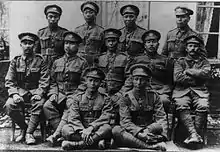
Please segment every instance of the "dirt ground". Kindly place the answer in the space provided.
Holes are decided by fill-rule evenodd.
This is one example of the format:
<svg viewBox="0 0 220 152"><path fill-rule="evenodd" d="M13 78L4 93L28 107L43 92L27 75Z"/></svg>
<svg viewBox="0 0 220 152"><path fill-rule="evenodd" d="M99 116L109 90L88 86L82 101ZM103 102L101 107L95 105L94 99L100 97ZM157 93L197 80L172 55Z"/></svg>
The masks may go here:
<svg viewBox="0 0 220 152"><path fill-rule="evenodd" d="M35 145L29 146L22 143L17 143L11 142L11 129L9 128L3 128L1 129L0 130L0 151L18 151L16 150L25 151L63 151L61 147L50 147L46 144L48 143L42 143L40 139L40 133L38 130L35 132L35 136L36 136L38 142L37 145ZM192 150L186 149L176 145L171 141L167 142L167 151L184 151L206 152L220 152L220 145L217 144L219 143L214 142L214 138L211 144L209 140L208 143L209 144L205 148L197 150ZM145 150L131 149L124 148L120 149L114 149L104 150L106 151L151 151L149 150ZM104 151L102 150L86 150L87 151ZM18 128L16 131L16 134L20 133L19 132ZM216 131L216 135L220 133L220 131ZM213 137L214 137L211 133L209 139ZM86 151L84 150L80 150L83 151ZM79 150L77 150L77 151L81 151Z"/></svg>

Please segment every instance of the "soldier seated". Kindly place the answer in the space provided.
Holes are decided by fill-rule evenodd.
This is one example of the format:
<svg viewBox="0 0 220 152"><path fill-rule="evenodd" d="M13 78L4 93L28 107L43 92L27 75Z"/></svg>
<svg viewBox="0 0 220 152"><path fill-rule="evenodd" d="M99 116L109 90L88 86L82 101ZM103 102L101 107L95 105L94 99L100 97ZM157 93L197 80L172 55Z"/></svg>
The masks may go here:
<svg viewBox="0 0 220 152"><path fill-rule="evenodd" d="M33 50L35 45L35 43L38 39L37 35L30 33L22 33L18 36L21 42L20 46L22 47L23 52L21 56L17 56L11 61L8 72L5 79L5 85L8 90L9 96L8 100L7 100L5 105L7 113L11 118L21 129L21 134L16 138L16 142L26 141L26 144L35 144L36 140L33 135L34 132L37 127L40 120L40 115L42 112L43 105L45 101L45 94L49 85L49 77L47 68L43 58L39 55L35 54ZM25 122L25 117L23 112L25 107L25 103L31 103L31 110L30 119L28 125Z"/></svg>
<svg viewBox="0 0 220 152"><path fill-rule="evenodd" d="M146 90L146 85L150 85L148 83L150 76L150 71L145 65L141 64L135 64L130 69L132 77L133 89L125 93L124 97L122 97L118 103L120 104L119 112L120 116L120 125L122 126L117 126L113 128L112 132L115 140L118 146L124 146L133 148L150 149L155 149L166 150L165 143L162 141L166 141L167 133L166 135L167 129L166 116L164 111L163 104L160 100L158 95L154 92L150 90Z"/></svg>
<svg viewBox="0 0 220 152"><path fill-rule="evenodd" d="M183 39L186 44L186 48L187 56L181 58L175 63L174 68L174 80L176 84L173 93L173 97L175 101L176 105L176 109L178 113L180 122L182 123L187 130L188 135L184 141L184 143L188 145L201 143L203 142L202 138L204 133L202 129L206 122L207 117L207 113L209 109L209 93L205 84L210 77L210 73L211 67L208 61L205 56L206 56L206 50L204 50L204 42L200 37L194 35ZM191 116L190 113L191 105L195 110L195 119L194 122Z"/></svg>
<svg viewBox="0 0 220 152"><path fill-rule="evenodd" d="M62 131L62 135L65 139L62 143L62 148L66 150L73 149L78 149L96 147L100 140L110 138L111 134L111 127L109 124L111 114L110 113L112 109L111 103L105 94L100 93L98 90L102 80L104 80L105 76L104 72L97 68L92 67L85 70L86 79L86 83L87 87L86 91L78 93L74 96L70 97L72 100L72 104L69 110L68 120L68 124L63 127Z"/></svg>

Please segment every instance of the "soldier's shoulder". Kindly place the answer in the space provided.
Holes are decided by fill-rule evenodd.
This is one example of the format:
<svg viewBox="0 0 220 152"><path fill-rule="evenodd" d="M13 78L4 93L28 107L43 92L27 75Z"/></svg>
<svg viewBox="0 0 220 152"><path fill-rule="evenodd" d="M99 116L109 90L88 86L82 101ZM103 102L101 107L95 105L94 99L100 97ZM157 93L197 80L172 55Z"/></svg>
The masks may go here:
<svg viewBox="0 0 220 152"><path fill-rule="evenodd" d="M79 61L80 60L82 62L87 62L87 60L85 58L78 56L77 55Z"/></svg>
<svg viewBox="0 0 220 152"><path fill-rule="evenodd" d="M145 28L138 26L137 27L138 29L142 31L147 31Z"/></svg>
<svg viewBox="0 0 220 152"><path fill-rule="evenodd" d="M179 57L181 58L177 59L177 62L181 63L185 61L186 58L184 57Z"/></svg>
<svg viewBox="0 0 220 152"><path fill-rule="evenodd" d="M68 31L69 30L63 27L59 27L61 26L58 27L62 30Z"/></svg>
<svg viewBox="0 0 220 152"><path fill-rule="evenodd" d="M108 97L108 94L104 92L104 91L99 89L98 91L100 95L104 97L104 98Z"/></svg>
<svg viewBox="0 0 220 152"><path fill-rule="evenodd" d="M179 30L176 28L178 27L174 28L168 31L167 35L171 35L174 34Z"/></svg>
<svg viewBox="0 0 220 152"><path fill-rule="evenodd" d="M84 24L78 26L74 29L76 30L80 29L86 26L85 22Z"/></svg>
<svg viewBox="0 0 220 152"><path fill-rule="evenodd" d="M118 52L120 53L117 53L117 57L119 58L126 59L127 57L126 53L122 52Z"/></svg>
<svg viewBox="0 0 220 152"><path fill-rule="evenodd" d="M44 60L43 56L39 54L35 54L35 57L39 59Z"/></svg>
<svg viewBox="0 0 220 152"><path fill-rule="evenodd" d="M21 55L16 55L12 60L16 61L17 60L21 58Z"/></svg>
<svg viewBox="0 0 220 152"><path fill-rule="evenodd" d="M97 27L103 30L105 29L101 26L97 24L96 25Z"/></svg>
<svg viewBox="0 0 220 152"><path fill-rule="evenodd" d="M120 31L125 29L125 26L120 28L117 30L121 30Z"/></svg>
<svg viewBox="0 0 220 152"><path fill-rule="evenodd" d="M40 32L48 29L48 27L44 27L38 30Z"/></svg>

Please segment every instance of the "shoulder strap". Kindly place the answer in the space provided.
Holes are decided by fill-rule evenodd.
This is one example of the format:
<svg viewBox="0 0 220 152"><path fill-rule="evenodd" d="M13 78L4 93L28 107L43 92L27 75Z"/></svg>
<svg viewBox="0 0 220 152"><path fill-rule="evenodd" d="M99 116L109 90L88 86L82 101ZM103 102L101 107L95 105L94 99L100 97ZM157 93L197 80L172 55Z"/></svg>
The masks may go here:
<svg viewBox="0 0 220 152"><path fill-rule="evenodd" d="M128 96L131 101L135 106L136 107L138 108L136 109L140 109L139 103L138 102L135 98L131 91L129 91L128 94Z"/></svg>

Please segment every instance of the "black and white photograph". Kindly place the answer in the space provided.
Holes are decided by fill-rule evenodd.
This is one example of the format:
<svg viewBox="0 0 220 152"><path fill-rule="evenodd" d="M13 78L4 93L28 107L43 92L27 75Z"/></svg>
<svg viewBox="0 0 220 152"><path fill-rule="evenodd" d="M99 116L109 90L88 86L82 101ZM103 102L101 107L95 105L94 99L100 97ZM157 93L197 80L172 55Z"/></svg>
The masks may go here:
<svg viewBox="0 0 220 152"><path fill-rule="evenodd" d="M122 0L71 0L43 1L31 0L29 1L0 1L0 151L117 151L179 151L216 152L220 151L220 13L220 1L194 1Z"/></svg>

